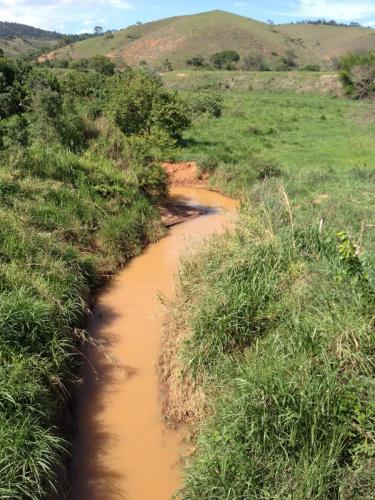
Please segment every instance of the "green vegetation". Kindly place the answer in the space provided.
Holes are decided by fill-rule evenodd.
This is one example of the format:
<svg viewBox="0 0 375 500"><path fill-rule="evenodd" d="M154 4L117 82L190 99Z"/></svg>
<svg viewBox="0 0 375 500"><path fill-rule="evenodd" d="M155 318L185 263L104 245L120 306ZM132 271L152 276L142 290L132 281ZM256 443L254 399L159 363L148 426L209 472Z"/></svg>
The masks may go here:
<svg viewBox="0 0 375 500"><path fill-rule="evenodd" d="M342 89L336 76L316 71L331 49L322 31L321 44L310 50L317 30L334 30L337 45L342 31L348 44L372 45L371 30L321 25L274 27L219 11L135 26L120 32L100 35L59 50L59 68L44 68L0 56L0 498L51 498L63 474L69 443L67 402L80 360L77 347L85 336L82 326L91 294L104 279L162 233L159 215L153 204L166 196L166 178L159 162L168 157L196 161L202 173L210 174L210 185L243 201L239 220L227 234L216 237L182 265L178 303L179 325L187 334L180 356L184 376L207 395L209 417L198 434L197 452L189 464L182 494L185 499L218 498L371 498L374 488L374 374L375 236L373 214L375 170L374 119L371 102L338 98ZM346 56L341 77L349 94L361 98L357 67L365 68L367 95L373 92L373 55ZM174 47L174 33L188 42L172 54L155 50L155 37ZM131 48L131 65L142 61L143 70L120 69L125 46ZM180 60L201 71L174 72ZM213 64L222 71L202 71L213 52ZM248 51L249 34L262 53ZM239 63L256 72L231 71ZM153 66L167 72L162 79L152 71ZM229 51L233 38L240 44ZM285 72L303 65L303 71ZM311 95L312 90L331 95Z"/></svg>
<svg viewBox="0 0 375 500"><path fill-rule="evenodd" d="M328 73L323 73L303 70L299 71L225 71L212 71L202 70L198 71L184 70L183 72L177 71L169 73L163 75L163 80L168 87L178 90L221 91L260 91L267 90L275 92L290 92L341 95L343 94L343 87L336 74Z"/></svg>
<svg viewBox="0 0 375 500"><path fill-rule="evenodd" d="M366 54L349 54L342 59L341 64L341 70L340 77L347 94L357 99L361 99L369 97L375 94L375 52L370 52Z"/></svg>
<svg viewBox="0 0 375 500"><path fill-rule="evenodd" d="M0 38L22 37L49 40L62 38L64 36L62 34L37 28L19 23L0 21Z"/></svg>
<svg viewBox="0 0 375 500"><path fill-rule="evenodd" d="M236 63L238 63L240 59L240 55L236 51L232 50L223 50L225 51L218 52L214 54L210 57L214 69L221 70L228 70L235 69Z"/></svg>
<svg viewBox="0 0 375 500"><path fill-rule="evenodd" d="M229 93L225 94L222 118L199 117L183 135L180 159L198 159L200 165L210 165L212 186L242 199L243 205L237 225L225 234L216 237L183 262L176 305L178 332L185 331L185 339L180 355L185 379L206 393L209 418L198 428L197 451L190 461L182 497L186 499L291 498L372 498L374 489L375 417L374 353L375 257L374 205L375 193L374 136L375 126L371 103L326 97L258 92Z"/></svg>
<svg viewBox="0 0 375 500"><path fill-rule="evenodd" d="M166 195L166 177L158 162L174 146L175 140L169 132L181 129L189 123L190 110L172 92L164 89L158 77L129 70L123 75L109 77L101 72L82 73L72 71L59 81L49 70L41 70L22 63L14 63L3 58L0 62L1 79L0 180L0 498L50 498L64 474L63 469L69 447L66 437L70 434L67 406L80 359L77 347L85 336L82 327L90 296L97 286L130 258L139 253L146 243L157 239L163 232L158 211L153 204ZM141 88L151 101L152 126L139 122L136 105L140 92L127 93L127 86L133 90ZM122 116L137 126L137 130L128 130L115 112L120 103Z"/></svg>
<svg viewBox="0 0 375 500"><path fill-rule="evenodd" d="M212 55L224 51L233 50L239 54L242 61L249 56L263 59L262 64L256 63L257 69L268 68L272 70L301 67L308 65L318 65L323 69L335 69L335 59L349 52L361 52L375 49L375 41L374 30L358 27L349 27L318 24L270 25L244 17L217 10L190 16L179 16L149 23L133 26L115 33L93 38L61 48L57 53L57 59L75 59L90 58L98 54L108 56L118 64L127 64L137 67L146 61L149 66L157 70L164 71L166 58L174 69L181 69L190 66L197 68L206 67ZM291 59L291 52L296 56Z"/></svg>

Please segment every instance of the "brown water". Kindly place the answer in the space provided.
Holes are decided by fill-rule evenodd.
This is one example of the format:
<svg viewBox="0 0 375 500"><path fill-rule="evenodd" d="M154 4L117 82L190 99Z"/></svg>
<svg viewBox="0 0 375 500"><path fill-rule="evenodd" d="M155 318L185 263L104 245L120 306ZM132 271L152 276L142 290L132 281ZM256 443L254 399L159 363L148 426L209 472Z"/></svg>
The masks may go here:
<svg viewBox="0 0 375 500"><path fill-rule="evenodd" d="M156 364L160 347L165 310L160 300L160 294L169 297L173 296L175 277L180 256L187 248L212 232L221 230L228 217L228 212L235 211L235 202L218 194L198 188L175 188L171 194L189 205L199 205L214 208L208 214L172 227L160 242L148 246L141 256L135 258L109 283L98 297L90 324L90 330L95 339L104 342L102 348L89 348L86 353L87 361L83 375L85 381L79 394L78 421L79 435L75 446L72 494L74 500L169 500L181 484L181 458L186 450L183 440L183 431L167 429L162 420L161 409L161 392L156 373Z"/></svg>

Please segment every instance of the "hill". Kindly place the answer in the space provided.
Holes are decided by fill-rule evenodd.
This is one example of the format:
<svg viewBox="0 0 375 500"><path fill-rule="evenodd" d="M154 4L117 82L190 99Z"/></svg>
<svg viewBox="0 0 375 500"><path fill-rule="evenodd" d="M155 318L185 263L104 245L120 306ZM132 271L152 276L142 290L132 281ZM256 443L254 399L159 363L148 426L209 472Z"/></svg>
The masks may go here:
<svg viewBox="0 0 375 500"><path fill-rule="evenodd" d="M333 58L349 51L375 49L375 31L367 28L356 28L332 26L300 25L281 25L273 26L241 16L221 11L213 11L194 15L174 17L131 27L98 38L86 40L63 48L50 54L48 58L68 58L75 59L91 57L98 54L105 55L117 62L125 62L131 65L137 65L143 61L156 66L161 65L167 58L175 69L185 67L187 59L199 54L207 58L215 52L227 49L233 49L239 52L242 57L252 53L263 56L267 63L272 65L281 57L290 52L295 54L297 64L301 66L308 64L317 64L328 68Z"/></svg>
<svg viewBox="0 0 375 500"><path fill-rule="evenodd" d="M0 21L0 49L2 49L5 55L12 57L27 54L45 47L53 46L63 35L59 33L48 31L22 24L10 22Z"/></svg>

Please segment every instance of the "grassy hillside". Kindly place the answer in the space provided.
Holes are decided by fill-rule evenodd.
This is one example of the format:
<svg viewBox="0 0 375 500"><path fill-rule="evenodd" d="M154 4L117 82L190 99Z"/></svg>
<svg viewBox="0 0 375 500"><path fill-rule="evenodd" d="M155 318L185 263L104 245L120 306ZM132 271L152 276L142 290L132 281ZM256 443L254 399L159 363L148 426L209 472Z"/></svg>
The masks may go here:
<svg viewBox="0 0 375 500"><path fill-rule="evenodd" d="M59 33L48 31L22 24L4 21L0 21L0 47L6 56L13 57L28 54L36 50L43 48L53 47L57 40L61 39L63 35Z"/></svg>
<svg viewBox="0 0 375 500"><path fill-rule="evenodd" d="M16 57L22 55L27 55L35 51L46 48L52 48L56 43L56 39L50 40L45 39L27 38L0 38L0 47L6 56L11 57Z"/></svg>
<svg viewBox="0 0 375 500"><path fill-rule="evenodd" d="M143 61L155 66L160 65L167 57L175 68L185 67L187 59L198 54L207 58L219 50L234 49L244 56L251 54L261 54L268 63L272 64L289 51L296 53L298 65L313 64L328 64L334 55L339 55L350 50L375 48L375 37L373 29L295 25L273 26L244 17L221 11L213 11L196 15L175 17L128 28L96 39L87 40L59 50L50 57L87 58L99 54L108 56L116 61L136 65Z"/></svg>
<svg viewBox="0 0 375 500"><path fill-rule="evenodd" d="M313 25L289 25L280 25L275 28L279 33L289 37L289 42L291 46L305 46L310 51L312 56L326 64L348 52L365 52L371 49L375 49L375 30L366 28L355 28L339 26Z"/></svg>

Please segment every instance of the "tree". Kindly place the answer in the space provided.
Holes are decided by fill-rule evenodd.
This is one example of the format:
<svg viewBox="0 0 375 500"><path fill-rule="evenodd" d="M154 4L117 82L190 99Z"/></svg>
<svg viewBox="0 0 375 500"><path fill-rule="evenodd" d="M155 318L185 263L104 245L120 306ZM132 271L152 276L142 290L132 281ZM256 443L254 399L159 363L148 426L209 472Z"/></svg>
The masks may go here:
<svg viewBox="0 0 375 500"><path fill-rule="evenodd" d="M188 66L192 66L197 68L205 66L204 57L200 55L197 55L187 60L186 63Z"/></svg>
<svg viewBox="0 0 375 500"><path fill-rule="evenodd" d="M110 76L114 74L115 72L116 67L114 63L108 58L104 56L100 55L97 55L88 60L88 68L92 69L97 72L105 75Z"/></svg>
<svg viewBox="0 0 375 500"><path fill-rule="evenodd" d="M179 132L190 124L189 113L184 104L178 98L176 94L164 88L161 80L158 76L140 71L130 70L114 77L110 91L109 99L108 112L125 135L131 135L149 133L154 128L164 130L171 136L176 137Z"/></svg>
<svg viewBox="0 0 375 500"><path fill-rule="evenodd" d="M212 64L214 68L220 70L225 69L230 70L234 69L235 65L240 59L240 55L236 51L232 50L224 50L224 51L213 54L210 59Z"/></svg>
<svg viewBox="0 0 375 500"><path fill-rule="evenodd" d="M99 36L103 35L103 31L104 32L102 27L101 26L97 26L94 28L94 32L95 36Z"/></svg>

